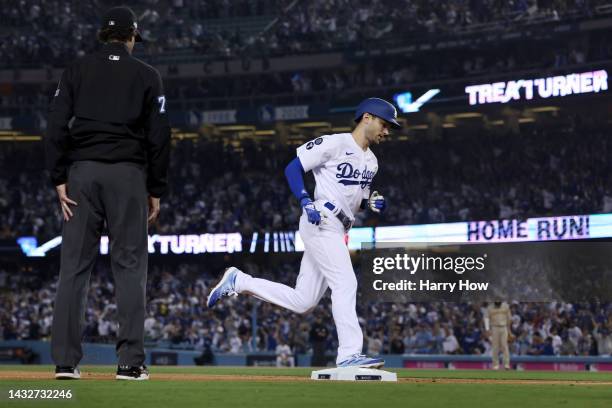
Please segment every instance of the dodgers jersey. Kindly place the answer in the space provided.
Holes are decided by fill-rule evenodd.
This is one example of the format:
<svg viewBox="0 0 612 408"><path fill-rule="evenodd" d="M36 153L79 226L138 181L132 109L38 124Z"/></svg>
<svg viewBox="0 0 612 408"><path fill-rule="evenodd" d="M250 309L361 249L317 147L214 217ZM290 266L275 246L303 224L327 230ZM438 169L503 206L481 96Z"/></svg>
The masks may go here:
<svg viewBox="0 0 612 408"><path fill-rule="evenodd" d="M297 148L297 155L305 172L312 170L316 184L314 196L315 200L324 200L332 202L343 210L346 216L354 220L354 215L359 209L362 200L369 198L372 181L378 169L378 160L369 148L365 151L357 144L350 133L339 133L341 134L324 135L306 143Z"/></svg>

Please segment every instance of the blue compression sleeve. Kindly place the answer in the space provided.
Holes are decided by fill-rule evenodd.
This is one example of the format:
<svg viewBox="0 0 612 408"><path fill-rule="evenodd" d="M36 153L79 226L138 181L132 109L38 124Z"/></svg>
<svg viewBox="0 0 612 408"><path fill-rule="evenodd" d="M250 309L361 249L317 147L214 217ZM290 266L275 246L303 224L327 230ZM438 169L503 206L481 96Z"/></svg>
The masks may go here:
<svg viewBox="0 0 612 408"><path fill-rule="evenodd" d="M303 175L303 167L298 157L295 157L287 166L285 170L285 174L290 188L295 197L300 201L305 198L309 198L309 194L305 189Z"/></svg>

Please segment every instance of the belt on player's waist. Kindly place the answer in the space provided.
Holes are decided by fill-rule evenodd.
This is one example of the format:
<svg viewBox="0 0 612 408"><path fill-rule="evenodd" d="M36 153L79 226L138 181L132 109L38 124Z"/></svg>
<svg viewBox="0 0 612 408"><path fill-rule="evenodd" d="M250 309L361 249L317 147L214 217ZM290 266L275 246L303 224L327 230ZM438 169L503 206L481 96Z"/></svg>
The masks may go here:
<svg viewBox="0 0 612 408"><path fill-rule="evenodd" d="M346 232L347 231L352 227L353 221L344 213L342 209L338 209L338 212L334 215L340 220ZM336 210L336 206L333 204L329 202L325 202L323 207L325 207L334 213Z"/></svg>

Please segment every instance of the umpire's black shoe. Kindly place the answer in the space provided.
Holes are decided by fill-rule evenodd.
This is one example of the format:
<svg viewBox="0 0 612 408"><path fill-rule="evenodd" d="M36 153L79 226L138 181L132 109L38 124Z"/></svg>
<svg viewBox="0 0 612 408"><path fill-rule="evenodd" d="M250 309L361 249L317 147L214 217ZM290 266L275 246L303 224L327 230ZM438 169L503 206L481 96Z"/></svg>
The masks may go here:
<svg viewBox="0 0 612 408"><path fill-rule="evenodd" d="M145 365L139 366L135 366L119 365L117 370L116 379L121 380L149 380L149 371Z"/></svg>
<svg viewBox="0 0 612 408"><path fill-rule="evenodd" d="M80 379L80 371L78 367L68 366L56 366L55 371L55 378L58 379L62 380L67 379Z"/></svg>

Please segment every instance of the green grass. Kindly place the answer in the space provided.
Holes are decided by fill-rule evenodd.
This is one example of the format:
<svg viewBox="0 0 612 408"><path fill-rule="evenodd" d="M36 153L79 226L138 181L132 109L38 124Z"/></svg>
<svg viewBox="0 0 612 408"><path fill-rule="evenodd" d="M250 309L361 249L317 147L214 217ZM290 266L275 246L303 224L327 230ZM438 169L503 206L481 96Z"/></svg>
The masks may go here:
<svg viewBox="0 0 612 408"><path fill-rule="evenodd" d="M467 379L493 379L558 380L593 381L612 381L612 372L585 372L517 371L463 370L448 370L442 369L438 370L414 369L386 369L397 373L398 377L409 378L444 378ZM181 367L155 366L149 368L153 377L157 373L201 374L222 375L263 375L286 376L309 376L313 368L236 367L215 367L187 366ZM53 373L54 366L34 365L0 365L0 372L13 370L43 372ZM104 373L113 373L117 366L108 366L93 365L80 367L83 372Z"/></svg>
<svg viewBox="0 0 612 408"><path fill-rule="evenodd" d="M0 407L57 407L64 406L152 408L173 407L235 407L239 408L306 407L310 408L329 407L363 407L386 408L390 407L429 408L435 407L466 408L528 408L569 407L608 408L612 406L612 386L559 384L553 385L479 384L406 383L397 384L379 383L279 382L244 382L218 381L202 382L180 381L121 382L111 381L69 381L5 380L0 382ZM608 381L612 381L612 374L601 373L519 372L421 370L391 370L397 372L399 377L518 379ZM153 380L156 373L183 373L229 375L288 375L309 376L311 369L301 368L292 369L225 367L152 367ZM33 389L71 389L74 396L73 400L23 401L7 399L9 388ZM0 366L0 371L13 370L46 371L51 374L52 366ZM85 366L82 372L95 372L114 373L114 367Z"/></svg>

